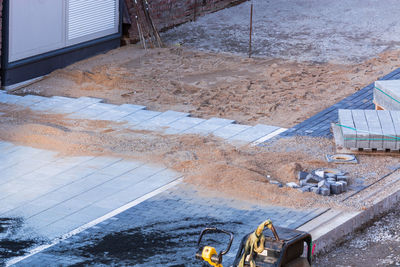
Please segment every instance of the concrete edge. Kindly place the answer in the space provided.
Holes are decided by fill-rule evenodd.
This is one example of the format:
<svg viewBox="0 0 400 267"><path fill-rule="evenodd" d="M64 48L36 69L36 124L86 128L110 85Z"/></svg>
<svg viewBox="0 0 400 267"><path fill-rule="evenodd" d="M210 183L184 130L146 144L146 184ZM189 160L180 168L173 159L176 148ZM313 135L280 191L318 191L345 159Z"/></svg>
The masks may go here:
<svg viewBox="0 0 400 267"><path fill-rule="evenodd" d="M42 76L38 77L25 81L16 84L5 86L4 86L1 88L8 92L12 92L25 87L29 85L33 84L43 79L44 79L45 76Z"/></svg>
<svg viewBox="0 0 400 267"><path fill-rule="evenodd" d="M336 210L331 209L319 216L315 218L298 228L296 229L298 230L307 232L311 234L313 238L313 242L316 244L314 252L315 255L326 252L333 248L333 246L343 240L348 235L358 230L373 220L377 217L386 213L398 206L398 202L400 201L400 189L387 196L381 196L385 193L380 191L381 195L374 194L369 198L374 200L373 205L365 210L352 212ZM396 181L398 184L399 180Z"/></svg>

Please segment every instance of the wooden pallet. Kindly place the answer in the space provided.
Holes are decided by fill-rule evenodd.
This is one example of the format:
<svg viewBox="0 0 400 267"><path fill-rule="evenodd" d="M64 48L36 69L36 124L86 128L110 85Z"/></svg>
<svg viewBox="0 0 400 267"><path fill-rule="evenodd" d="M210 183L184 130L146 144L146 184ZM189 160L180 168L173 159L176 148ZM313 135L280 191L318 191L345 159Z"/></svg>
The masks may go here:
<svg viewBox="0 0 400 267"><path fill-rule="evenodd" d="M378 104L374 101L373 102L375 106L375 110L385 110L385 108L384 108Z"/></svg>
<svg viewBox="0 0 400 267"><path fill-rule="evenodd" d="M400 150L385 150L369 149L355 148L353 149L345 148L341 146L336 146L336 153L347 154L367 155L386 156L400 156Z"/></svg>

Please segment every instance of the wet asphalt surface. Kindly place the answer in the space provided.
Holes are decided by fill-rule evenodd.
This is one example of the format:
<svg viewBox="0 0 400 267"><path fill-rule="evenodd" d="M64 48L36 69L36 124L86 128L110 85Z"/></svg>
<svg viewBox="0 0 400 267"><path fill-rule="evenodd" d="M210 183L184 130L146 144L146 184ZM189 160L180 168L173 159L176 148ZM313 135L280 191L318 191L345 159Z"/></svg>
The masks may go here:
<svg viewBox="0 0 400 267"><path fill-rule="evenodd" d="M20 256L24 255L27 250L33 246L41 242L41 241L33 239L21 237L19 233L23 224L23 220L20 218L0 218L0 266L4 259Z"/></svg>

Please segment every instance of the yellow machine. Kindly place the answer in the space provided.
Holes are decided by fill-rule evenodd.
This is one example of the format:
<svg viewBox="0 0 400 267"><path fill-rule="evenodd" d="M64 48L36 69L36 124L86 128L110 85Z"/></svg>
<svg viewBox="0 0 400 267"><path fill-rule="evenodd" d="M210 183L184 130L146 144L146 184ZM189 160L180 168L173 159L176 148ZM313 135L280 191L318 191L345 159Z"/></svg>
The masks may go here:
<svg viewBox="0 0 400 267"><path fill-rule="evenodd" d="M312 258L312 239L310 234L303 232L286 228L274 227L271 220L267 220L259 225L255 231L246 235L242 240L233 264L230 266L239 267L280 267L299 266L303 267L311 266ZM222 256L229 252L233 239L233 233L223 230L215 228L206 228L201 233L198 240L198 250L196 254L196 258L205 262L212 266L222 267ZM230 236L228 245L226 249L218 253L214 247L208 246L201 246L201 242L204 234L222 233ZM307 248L306 256L303 257L304 247ZM264 232L265 227L271 231Z"/></svg>

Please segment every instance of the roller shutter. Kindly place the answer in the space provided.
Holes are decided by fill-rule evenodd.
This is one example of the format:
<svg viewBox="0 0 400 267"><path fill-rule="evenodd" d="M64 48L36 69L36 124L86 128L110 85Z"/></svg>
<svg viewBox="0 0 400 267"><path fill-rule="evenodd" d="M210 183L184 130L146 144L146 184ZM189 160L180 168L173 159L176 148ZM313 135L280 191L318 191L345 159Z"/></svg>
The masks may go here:
<svg viewBox="0 0 400 267"><path fill-rule="evenodd" d="M119 16L118 8L119 9L117 0L69 0L67 4L67 41L68 45L101 37L118 32Z"/></svg>

